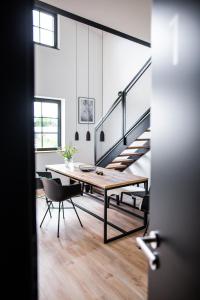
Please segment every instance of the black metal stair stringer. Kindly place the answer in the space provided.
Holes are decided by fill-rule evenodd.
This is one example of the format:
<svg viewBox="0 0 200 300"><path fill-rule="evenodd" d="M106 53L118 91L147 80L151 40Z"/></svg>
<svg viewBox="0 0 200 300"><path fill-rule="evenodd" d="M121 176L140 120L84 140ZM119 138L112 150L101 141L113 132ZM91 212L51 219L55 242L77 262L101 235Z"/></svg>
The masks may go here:
<svg viewBox="0 0 200 300"><path fill-rule="evenodd" d="M125 135L126 141L126 145L124 145L124 137L123 137L110 149L96 162L97 167L98 166L105 167L109 164L125 150L135 141L136 141L139 136L147 130L150 126L150 107L138 120L128 131Z"/></svg>

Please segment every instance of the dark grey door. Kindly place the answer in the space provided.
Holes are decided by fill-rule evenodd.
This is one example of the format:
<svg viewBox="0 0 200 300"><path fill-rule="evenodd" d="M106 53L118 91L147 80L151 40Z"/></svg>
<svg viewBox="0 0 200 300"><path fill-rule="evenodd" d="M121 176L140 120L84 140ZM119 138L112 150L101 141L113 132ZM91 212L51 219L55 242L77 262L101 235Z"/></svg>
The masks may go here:
<svg viewBox="0 0 200 300"><path fill-rule="evenodd" d="M156 271L149 270L149 300L195 300L200 299L200 266L199 262L200 252L199 232L200 228L200 99L200 1L156 0L153 4L152 48L153 52L153 85L152 108L152 174L150 216L150 229L159 231L161 242L160 246L156 250L158 254L160 265Z"/></svg>

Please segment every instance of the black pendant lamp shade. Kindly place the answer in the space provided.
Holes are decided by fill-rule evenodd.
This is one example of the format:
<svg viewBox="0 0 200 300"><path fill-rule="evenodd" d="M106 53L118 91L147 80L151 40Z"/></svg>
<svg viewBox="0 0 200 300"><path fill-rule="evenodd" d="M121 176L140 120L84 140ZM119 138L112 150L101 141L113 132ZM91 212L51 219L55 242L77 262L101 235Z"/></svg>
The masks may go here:
<svg viewBox="0 0 200 300"><path fill-rule="evenodd" d="M105 135L103 130L101 130L100 135L100 140L101 142L105 141Z"/></svg>
<svg viewBox="0 0 200 300"><path fill-rule="evenodd" d="M79 134L77 130L75 133L75 140L78 141L79 139Z"/></svg>
<svg viewBox="0 0 200 300"><path fill-rule="evenodd" d="M86 141L90 141L91 139L90 131L88 130L86 134Z"/></svg>

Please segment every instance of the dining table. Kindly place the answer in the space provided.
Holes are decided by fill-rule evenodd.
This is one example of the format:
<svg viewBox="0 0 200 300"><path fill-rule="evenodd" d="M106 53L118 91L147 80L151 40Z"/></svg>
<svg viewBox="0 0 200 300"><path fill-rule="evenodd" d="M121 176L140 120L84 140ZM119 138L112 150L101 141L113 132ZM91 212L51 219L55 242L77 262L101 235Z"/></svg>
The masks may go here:
<svg viewBox="0 0 200 300"><path fill-rule="evenodd" d="M129 230L125 230L118 225L113 223L108 220L108 212L109 206L108 197L108 191L114 189L143 183L146 193L148 190L148 178L134 174L129 174L122 172L105 168L97 167L95 166L88 171L86 170L84 171L79 167L84 164L74 164L68 167L64 164L56 164L46 165L46 171L51 171L79 182L83 184L91 187L96 188L101 190L103 195L103 205L104 209L103 217L96 214L90 210L79 204L75 203L74 202L75 206L103 222L103 242L106 243L113 241L132 234L138 231L143 230L146 226L147 221L147 217L144 213L143 224ZM108 226L110 226L120 232L120 233L112 237L108 237ZM88 193L90 197L96 197L92 192Z"/></svg>

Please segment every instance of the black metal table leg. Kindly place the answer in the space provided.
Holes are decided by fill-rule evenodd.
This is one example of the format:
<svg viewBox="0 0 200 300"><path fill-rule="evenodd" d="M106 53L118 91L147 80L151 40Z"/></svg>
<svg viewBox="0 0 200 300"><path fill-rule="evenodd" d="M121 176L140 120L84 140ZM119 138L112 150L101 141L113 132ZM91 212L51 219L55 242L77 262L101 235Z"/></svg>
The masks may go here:
<svg viewBox="0 0 200 300"><path fill-rule="evenodd" d="M93 194L93 186L91 184L90 189L90 193Z"/></svg>
<svg viewBox="0 0 200 300"><path fill-rule="evenodd" d="M148 192L148 181L145 181L144 184L145 193L147 194Z"/></svg>

